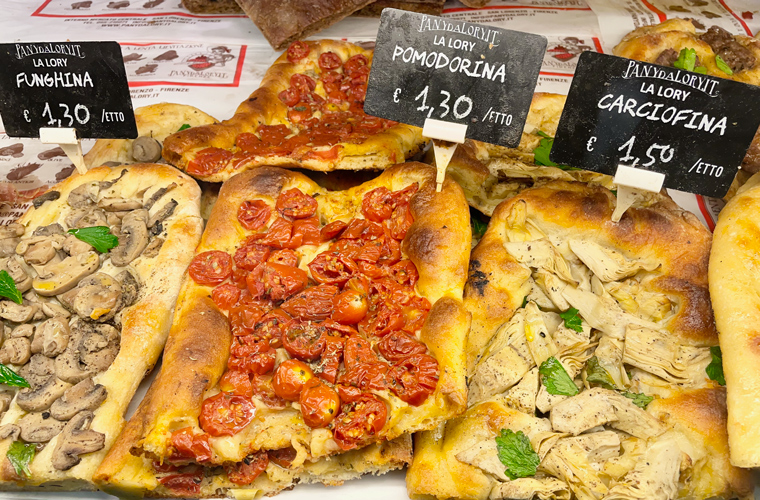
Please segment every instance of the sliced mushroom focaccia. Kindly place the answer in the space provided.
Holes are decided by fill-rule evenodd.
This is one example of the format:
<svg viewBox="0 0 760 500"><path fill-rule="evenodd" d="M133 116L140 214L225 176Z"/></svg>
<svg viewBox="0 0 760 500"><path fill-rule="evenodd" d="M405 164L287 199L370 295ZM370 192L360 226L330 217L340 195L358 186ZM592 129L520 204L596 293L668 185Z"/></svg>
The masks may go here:
<svg viewBox="0 0 760 500"><path fill-rule="evenodd" d="M725 391L713 378L711 350L718 342L707 286L707 265L712 235L691 214L680 209L668 197L657 195L629 209L617 224L610 220L615 204L614 195L604 187L577 182L554 181L521 192L497 206L483 237L472 253L464 304L473 317L467 346L469 399L467 412L433 431L416 434L414 459L406 480L411 498L477 500L511 498L605 499L750 498L753 491L749 472L731 466L728 455Z"/></svg>
<svg viewBox="0 0 760 500"><path fill-rule="evenodd" d="M100 167L72 177L55 186L16 223L0 229L0 312L2 340L0 347L0 376L6 384L0 396L0 490L50 486L59 489L95 489L90 478L123 427L125 411L140 381L154 366L166 340L182 277L201 234L200 191L195 181L167 165L139 164L126 167Z"/></svg>

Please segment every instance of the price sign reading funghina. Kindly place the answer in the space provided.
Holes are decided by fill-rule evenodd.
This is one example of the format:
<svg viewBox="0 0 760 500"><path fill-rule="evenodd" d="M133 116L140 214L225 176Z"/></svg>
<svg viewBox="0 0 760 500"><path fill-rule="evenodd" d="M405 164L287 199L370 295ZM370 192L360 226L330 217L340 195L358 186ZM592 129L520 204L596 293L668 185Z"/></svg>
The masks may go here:
<svg viewBox="0 0 760 500"><path fill-rule="evenodd" d="M385 9L382 14L364 108L367 114L422 127L428 118L467 126L467 137L485 142L511 147L518 146L548 41L541 36L393 9Z"/></svg>
<svg viewBox="0 0 760 500"><path fill-rule="evenodd" d="M0 109L6 132L10 137L40 137L40 128L75 128L78 138L137 138L137 130L120 47L117 42L46 42L0 44Z"/></svg>

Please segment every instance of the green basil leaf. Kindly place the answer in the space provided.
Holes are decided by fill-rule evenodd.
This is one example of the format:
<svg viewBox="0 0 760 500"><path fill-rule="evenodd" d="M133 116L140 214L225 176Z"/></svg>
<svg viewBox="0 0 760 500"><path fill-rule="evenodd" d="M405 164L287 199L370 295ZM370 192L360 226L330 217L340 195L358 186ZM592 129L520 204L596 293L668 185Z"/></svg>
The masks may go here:
<svg viewBox="0 0 760 500"><path fill-rule="evenodd" d="M721 385L726 386L722 363L722 353L720 347L716 346L710 348L712 359L711 363L706 367L705 371L710 379L716 381Z"/></svg>
<svg viewBox="0 0 760 500"><path fill-rule="evenodd" d="M184 123L178 130L178 132L181 131L191 128L191 125Z"/></svg>
<svg viewBox="0 0 760 500"><path fill-rule="evenodd" d="M7 452L7 456L16 473L20 477L31 477L31 473L28 467L29 464L33 459L36 453L36 444L25 444L19 441L14 441L10 446Z"/></svg>
<svg viewBox="0 0 760 500"><path fill-rule="evenodd" d="M677 60L673 63L673 67L678 69L690 71L694 71L696 64L697 55L695 50L692 48L683 48L679 53Z"/></svg>
<svg viewBox="0 0 760 500"><path fill-rule="evenodd" d="M522 304L521 304L520 308L525 308L529 301L528 300L528 296L526 295L523 300Z"/></svg>
<svg viewBox="0 0 760 500"><path fill-rule="evenodd" d="M18 304L22 304L23 299L21 293L17 288L15 282L6 270L2 270L0 273L0 297L5 297L12 300Z"/></svg>
<svg viewBox="0 0 760 500"><path fill-rule="evenodd" d="M564 325L568 328L573 330L577 332L581 332L583 331L581 318L578 313L579 313L578 309L572 307L564 312L560 313L560 317L564 320Z"/></svg>
<svg viewBox="0 0 760 500"><path fill-rule="evenodd" d="M646 409L649 403L651 403L655 398L642 393L634 393L626 391L622 393L622 395L632 400L634 404L642 409Z"/></svg>
<svg viewBox="0 0 760 500"><path fill-rule="evenodd" d="M470 212L471 226L473 238L478 239L482 238L487 229L489 219L484 215L471 207Z"/></svg>
<svg viewBox="0 0 760 500"><path fill-rule="evenodd" d="M590 384L597 385L612 390L616 390L617 386L607 370L600 365L596 356L590 358L586 367L586 381Z"/></svg>
<svg viewBox="0 0 760 500"><path fill-rule="evenodd" d="M716 55L715 60L718 69L725 73L729 75L733 75L733 71L723 59L718 55Z"/></svg>
<svg viewBox="0 0 760 500"><path fill-rule="evenodd" d="M70 229L68 233L72 234L80 240L93 246L95 250L101 253L105 253L118 245L118 238L110 232L109 228L105 226L96 226L79 229Z"/></svg>
<svg viewBox="0 0 760 500"><path fill-rule="evenodd" d="M549 393L553 395L562 395L573 396L579 392L577 387L564 368L558 360L554 357L550 357L540 365L539 371L541 382L546 388Z"/></svg>
<svg viewBox="0 0 760 500"><path fill-rule="evenodd" d="M4 384L10 386L26 388L30 387L29 383L22 377L15 372L10 368L0 363L0 384Z"/></svg>
<svg viewBox="0 0 760 500"><path fill-rule="evenodd" d="M509 429L502 429L499 436L496 436L498 458L506 468L505 475L512 480L525 477L534 476L540 463L540 459L538 455L532 447L529 439L521 430L516 433Z"/></svg>

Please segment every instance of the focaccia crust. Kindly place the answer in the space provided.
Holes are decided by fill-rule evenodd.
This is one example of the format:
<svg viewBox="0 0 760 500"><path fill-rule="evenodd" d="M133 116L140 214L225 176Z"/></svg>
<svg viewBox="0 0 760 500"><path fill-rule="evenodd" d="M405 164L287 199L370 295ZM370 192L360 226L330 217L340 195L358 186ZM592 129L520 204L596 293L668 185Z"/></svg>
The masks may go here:
<svg viewBox="0 0 760 500"><path fill-rule="evenodd" d="M211 147L234 150L237 136L242 133L254 133L259 125L289 124L287 116L288 108L277 95L289 88L291 76L301 72L313 75L317 72L319 55L326 52L335 52L344 61L353 56L362 54L372 61L372 51L350 43L332 40L306 41L310 49L309 55L296 63L289 62L286 52L279 57L266 73L259 88L246 100L239 105L233 117L220 123L191 128L169 136L164 143L163 156L169 162L185 172L198 151ZM384 169L417 153L424 142L419 128L400 123L370 137L358 144L340 143L341 148L336 159L326 160L314 155L296 159L289 156L252 156L243 161L232 159L218 172L208 175L194 175L201 180L212 182L225 181L238 172L264 165L287 167L298 167L320 171L342 170Z"/></svg>
<svg viewBox="0 0 760 500"><path fill-rule="evenodd" d="M90 429L105 434L105 446L99 451L83 455L80 463L65 471L56 470L51 464L51 456L61 435L55 436L30 464L31 478L21 482L7 463L0 469L0 489L26 488L37 485L57 489L93 489L92 476L125 424L124 417L128 405L140 382L153 368L163 348L171 323L173 309L179 292L182 276L193 255L194 244L200 240L202 225L200 214L200 191L194 180L167 165L149 164L138 164L127 167L98 167L82 175L75 174L51 189L60 193L60 197L29 210L18 222L26 227L24 238L40 227L55 223L65 225L64 220L72 209L67 204L68 194L81 185L119 179L113 186L115 196L147 198L159 188L175 184L166 198L162 198L150 209L152 214L162 209L169 198L178 202L174 212L163 221L163 232L159 235L165 240L155 256L141 255L125 267L117 268L102 260L100 271L113 275L128 268L139 281L140 290L137 302L121 312L121 332L119 352L110 367L93 378L94 382L106 387L107 395L105 402L95 410ZM1 424L6 425L14 422L25 413L14 401L3 418ZM13 438L0 441L0 456L5 456Z"/></svg>

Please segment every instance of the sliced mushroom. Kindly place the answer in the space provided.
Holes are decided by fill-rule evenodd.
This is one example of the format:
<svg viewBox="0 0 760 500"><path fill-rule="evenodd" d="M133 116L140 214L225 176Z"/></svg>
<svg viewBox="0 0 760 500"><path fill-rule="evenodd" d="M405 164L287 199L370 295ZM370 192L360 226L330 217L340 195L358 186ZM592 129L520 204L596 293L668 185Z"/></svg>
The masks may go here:
<svg viewBox="0 0 760 500"><path fill-rule="evenodd" d="M25 231L25 227L21 224L17 223L13 223L5 226L0 226L0 239L5 239L19 237L23 235Z"/></svg>
<svg viewBox="0 0 760 500"><path fill-rule="evenodd" d="M0 258L12 257L15 253L16 247L20 241L19 238L12 237L10 238L0 239Z"/></svg>
<svg viewBox="0 0 760 500"><path fill-rule="evenodd" d="M47 410L52 404L56 400L61 397L68 388L73 385L52 376L42 385L36 389L25 388L19 391L16 401L19 407L26 411L40 411Z"/></svg>
<svg viewBox="0 0 760 500"><path fill-rule="evenodd" d="M120 229L123 217L130 211L118 211L116 212L107 212L106 215L107 222L109 227L119 227Z"/></svg>
<svg viewBox="0 0 760 500"><path fill-rule="evenodd" d="M43 322L36 327L34 339L31 344L31 352L36 354L41 353L49 358L53 358L64 352L68 344L70 336L70 330L68 322L64 317L54 317Z"/></svg>
<svg viewBox="0 0 760 500"><path fill-rule="evenodd" d="M102 449L105 444L105 434L88 429L94 417L93 411L82 411L75 415L65 426L61 433L52 455L52 465L57 470L69 470L81 461L80 455L97 451Z"/></svg>
<svg viewBox="0 0 760 500"><path fill-rule="evenodd" d="M157 201L161 198L168 192L178 186L173 182L165 187L160 188L154 192L148 200L144 204L144 209L150 210Z"/></svg>
<svg viewBox="0 0 760 500"><path fill-rule="evenodd" d="M94 384L92 378L87 378L66 391L62 397L54 402L50 409L50 415L59 420L69 420L77 413L84 410L94 410L100 406L107 397L107 392L105 387L100 384Z"/></svg>
<svg viewBox="0 0 760 500"><path fill-rule="evenodd" d="M122 304L122 293L121 286L118 280L105 273L98 272L81 280L75 288L61 295L59 300L81 317L102 322L112 319Z"/></svg>
<svg viewBox="0 0 760 500"><path fill-rule="evenodd" d="M0 349L0 363L5 365L9 364L20 365L25 363L31 358L31 344L28 338L22 337L17 337L15 338L10 338L5 341Z"/></svg>
<svg viewBox="0 0 760 500"><path fill-rule="evenodd" d="M119 331L111 325L88 323L78 318L70 326L72 335L66 350L55 359L55 372L58 377L70 383L76 383L107 369L112 363L119 351Z"/></svg>
<svg viewBox="0 0 760 500"><path fill-rule="evenodd" d="M139 256L148 244L148 233L147 229L148 211L144 209L139 209L131 212L124 217L122 221L121 234L118 236L119 240L119 245L110 251L111 262L118 267L126 266Z"/></svg>
<svg viewBox="0 0 760 500"><path fill-rule="evenodd" d="M14 396L14 391L2 391L0 394L0 416L7 411Z"/></svg>
<svg viewBox="0 0 760 500"><path fill-rule="evenodd" d="M125 270L116 276L116 279L121 283L122 299L122 308L131 306L137 299L139 294L140 286L136 278L129 271Z"/></svg>
<svg viewBox="0 0 760 500"><path fill-rule="evenodd" d="M45 226L41 226L35 229L33 233L32 232L33 236L49 236L61 234L62 236L65 232L63 226L57 223L55 223Z"/></svg>
<svg viewBox="0 0 760 500"><path fill-rule="evenodd" d="M29 338L34 334L34 326L30 324L22 324L13 329L9 336L12 338L18 338L22 337Z"/></svg>
<svg viewBox="0 0 760 500"><path fill-rule="evenodd" d="M134 210L142 207L142 201L117 197L105 197L98 202L98 206L108 212L116 212Z"/></svg>
<svg viewBox="0 0 760 500"><path fill-rule="evenodd" d="M155 236L163 232L163 221L172 215L179 202L173 199L151 217L148 223L148 225L151 230L151 235Z"/></svg>
<svg viewBox="0 0 760 500"><path fill-rule="evenodd" d="M23 254L26 263L32 265L44 265L54 258L57 254L57 250L52 239L45 239L42 241L29 245L25 252Z"/></svg>
<svg viewBox="0 0 760 500"><path fill-rule="evenodd" d="M42 303L42 310L45 315L49 318L57 317L59 316L63 317L68 318L70 315L69 311L53 299L49 301Z"/></svg>
<svg viewBox="0 0 760 500"><path fill-rule="evenodd" d="M55 378L55 363L53 359L48 358L41 354L35 354L30 359L28 363L19 369L18 373L30 384L32 390L36 389L47 383L50 379Z"/></svg>
<svg viewBox="0 0 760 500"><path fill-rule="evenodd" d="M116 183L124 177L129 170L123 168L118 177L109 181L105 181L99 182L98 187L100 191L109 189ZM117 166L121 164L119 162L115 165L108 165L111 166ZM112 162L107 162L110 163Z"/></svg>
<svg viewBox="0 0 760 500"><path fill-rule="evenodd" d="M60 198L60 192L53 190L45 193L39 196L33 200L33 206L37 209L41 207L45 202L50 201L54 201Z"/></svg>
<svg viewBox="0 0 760 500"><path fill-rule="evenodd" d="M88 182L81 185L71 191L68 196L67 201L70 206L75 209L87 207L96 201L99 190L99 183L95 181Z"/></svg>
<svg viewBox="0 0 760 500"><path fill-rule="evenodd" d="M132 157L138 162L147 162L149 163L157 161L161 158L162 146L157 140L147 136L140 136L132 142Z"/></svg>
<svg viewBox="0 0 760 500"><path fill-rule="evenodd" d="M76 220L75 227L78 228L82 228L100 226L107 226L107 220L105 212L102 209L97 208L89 210Z"/></svg>
<svg viewBox="0 0 760 500"><path fill-rule="evenodd" d="M72 234L67 236L62 247L64 251L70 255L75 255L93 250L93 247L89 244L81 240Z"/></svg>
<svg viewBox="0 0 760 500"><path fill-rule="evenodd" d="M0 301L0 318L6 319L15 323L24 323L32 319L35 314L39 309L38 306L18 304L8 300Z"/></svg>
<svg viewBox="0 0 760 500"><path fill-rule="evenodd" d="M6 424L0 428L0 439L6 439L10 437L13 441L17 440L19 437L21 429L17 425L13 424Z"/></svg>
<svg viewBox="0 0 760 500"><path fill-rule="evenodd" d="M22 293L28 291L32 286L32 279L27 272L24 266L21 262L22 258L19 256L13 255L6 263L6 270L13 279L17 289Z"/></svg>
<svg viewBox="0 0 760 500"><path fill-rule="evenodd" d="M99 266L100 262L97 252L91 251L67 257L61 262L45 266L42 273L33 281L33 286L36 292L43 296L53 296L67 291L74 287L82 278L91 274L96 271Z"/></svg>
<svg viewBox="0 0 760 500"><path fill-rule="evenodd" d="M51 417L49 412L38 413L37 411L26 415L17 422L17 425L20 429L20 438L27 442L34 443L45 443L49 441L59 434L64 427L65 423Z"/></svg>
<svg viewBox="0 0 760 500"><path fill-rule="evenodd" d="M151 258L156 257L159 253L165 240L159 237L154 237L156 238L152 238L150 242L143 252L143 256L147 258Z"/></svg>

